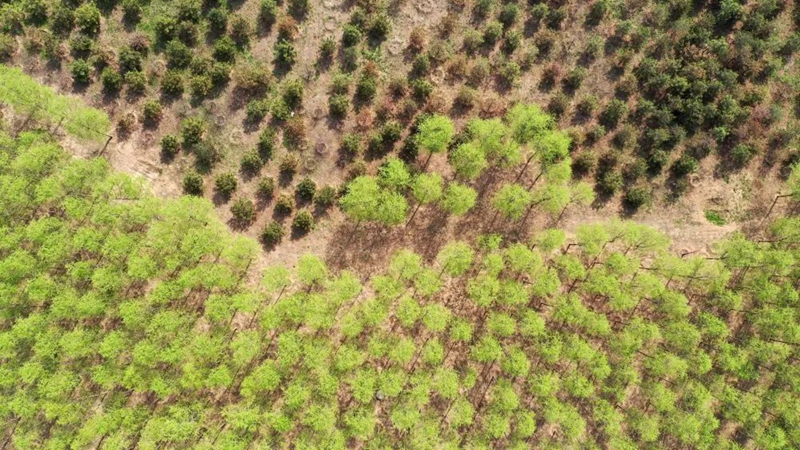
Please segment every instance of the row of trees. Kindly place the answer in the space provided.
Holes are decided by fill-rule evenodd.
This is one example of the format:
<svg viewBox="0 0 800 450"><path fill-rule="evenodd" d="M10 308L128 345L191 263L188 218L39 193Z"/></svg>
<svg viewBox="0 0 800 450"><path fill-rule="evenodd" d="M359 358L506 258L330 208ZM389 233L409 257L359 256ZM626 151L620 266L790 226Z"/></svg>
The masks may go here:
<svg viewBox="0 0 800 450"><path fill-rule="evenodd" d="M422 120L411 138L423 153L424 161L419 173L413 175L404 162L395 158L388 159L380 168L376 177L360 176L348 184L340 205L347 215L358 224L364 221L375 221L388 226L402 224L406 219L408 208L407 196L416 204L407 223L412 222L421 206L437 203L450 214L463 215L471 209L488 184L488 179L514 173L514 182L502 185L492 196L491 204L496 211L508 220L521 220L521 228L536 207L548 214L560 217L571 204L589 205L596 197L592 188L587 182L572 182L571 160L569 156L570 138L563 132L556 130L553 118L535 105L519 104L510 110L504 119L472 119L457 140L455 128L450 118L439 115L431 115ZM447 152L452 178L445 189L442 175L425 172L433 155ZM531 181L526 175L534 169L539 171ZM497 214L489 226L493 225Z"/></svg>
<svg viewBox="0 0 800 450"><path fill-rule="evenodd" d="M289 442L300 448L396 447L449 448L611 447L788 448L800 445L797 384L800 341L797 282L797 218L777 219L764 240L752 241L739 234L717 244L714 257L680 257L669 251L669 239L650 228L625 221L581 226L573 238L553 228L516 243L488 234L473 243L454 241L443 246L431 262L408 250L399 250L385 267L363 279L348 270L334 272L318 257L306 255L291 269L277 265L263 270L255 287L248 282L257 247L252 241L230 236L206 200L190 197L168 201L151 198L141 182L110 172L103 159L73 160L40 133L25 133L16 141L5 136L0 151L1 228L0 253L0 430L5 448L268 448ZM378 190L388 196L393 191L375 181Z"/></svg>

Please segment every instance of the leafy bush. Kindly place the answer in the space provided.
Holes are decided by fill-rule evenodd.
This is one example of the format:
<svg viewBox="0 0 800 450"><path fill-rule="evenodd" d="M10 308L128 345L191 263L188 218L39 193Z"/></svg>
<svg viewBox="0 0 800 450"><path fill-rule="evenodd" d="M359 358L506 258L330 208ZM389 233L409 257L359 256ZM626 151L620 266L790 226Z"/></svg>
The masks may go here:
<svg viewBox="0 0 800 450"><path fill-rule="evenodd" d="M247 226L253 223L256 218L256 211L255 206L251 200L243 198L240 198L235 201L231 207L231 211L234 221L241 226Z"/></svg>
<svg viewBox="0 0 800 450"><path fill-rule="evenodd" d="M747 164L754 156L756 151L751 145L745 144L736 144L731 151L731 156L734 163L741 166Z"/></svg>
<svg viewBox="0 0 800 450"><path fill-rule="evenodd" d="M251 150L244 153L241 160L241 167L244 172L251 173L255 173L259 171L263 165L263 161L260 156L256 150Z"/></svg>
<svg viewBox="0 0 800 450"><path fill-rule="evenodd" d="M245 18L240 15L236 15L231 19L230 34L232 39L238 46L243 47L249 44L250 36L252 33L252 26Z"/></svg>
<svg viewBox="0 0 800 450"><path fill-rule="evenodd" d="M146 77L143 72L137 71L131 71L126 73L124 79L127 86L128 92L136 94L141 94L145 92L147 85L147 81Z"/></svg>
<svg viewBox="0 0 800 450"><path fill-rule="evenodd" d="M78 7L74 12L75 22L79 29L84 33L91 35L97 34L100 30L101 13L94 3L88 2L90 3L85 3Z"/></svg>
<svg viewBox="0 0 800 450"><path fill-rule="evenodd" d="M184 89L184 84L183 75L179 71L173 70L168 70L161 81L161 91L168 96L178 96L182 94Z"/></svg>
<svg viewBox="0 0 800 450"><path fill-rule="evenodd" d="M691 156L684 154L674 162L671 169L673 173L677 176L684 176L688 174L693 173L697 171L699 167L697 160Z"/></svg>
<svg viewBox="0 0 800 450"><path fill-rule="evenodd" d="M228 12L226 8L221 6L219 6L209 10L206 17L208 21L210 31L218 35L223 33L227 30L228 22Z"/></svg>
<svg viewBox="0 0 800 450"><path fill-rule="evenodd" d="M142 116L144 123L150 125L156 124L161 119L162 113L162 107L161 103L157 100L153 99L148 99L143 105Z"/></svg>
<svg viewBox="0 0 800 450"><path fill-rule="evenodd" d="M192 61L193 55L192 49L179 40L175 39L167 43L164 54L170 67L179 68L187 68Z"/></svg>
<svg viewBox="0 0 800 450"><path fill-rule="evenodd" d="M296 193L299 198L305 201L312 201L316 193L316 183L308 177L304 177L298 184L296 188Z"/></svg>
<svg viewBox="0 0 800 450"><path fill-rule="evenodd" d="M389 17L385 14L378 14L374 19L370 28L369 33L372 38L376 40L384 40L391 31L391 21Z"/></svg>
<svg viewBox="0 0 800 450"><path fill-rule="evenodd" d="M618 171L614 170L608 170L601 175L598 181L598 188L603 192L610 195L614 194L621 189L624 185L624 180L622 176Z"/></svg>
<svg viewBox="0 0 800 450"><path fill-rule="evenodd" d="M117 93L121 89L123 82L123 78L121 74L115 69L111 67L106 67L102 72L100 77L103 87L104 91L107 93Z"/></svg>
<svg viewBox="0 0 800 450"><path fill-rule="evenodd" d="M291 196L285 194L281 194L277 199L275 205L275 210L278 214L288 215L292 213L294 209L294 202Z"/></svg>
<svg viewBox="0 0 800 450"><path fill-rule="evenodd" d="M70 65L70 70L72 78L74 83L86 85L91 82L91 68L89 64L85 60L81 59L75 59Z"/></svg>
<svg viewBox="0 0 800 450"><path fill-rule="evenodd" d="M289 67L295 64L298 55L297 51L292 43L287 40L280 40L275 44L274 51L276 63L282 66Z"/></svg>
<svg viewBox="0 0 800 450"><path fill-rule="evenodd" d="M600 119L603 125L611 129L615 128L628 112L628 108L624 101L617 99L612 99L601 114Z"/></svg>
<svg viewBox="0 0 800 450"><path fill-rule="evenodd" d="M181 132L182 144L186 147L191 147L201 142L206 129L206 122L201 118L196 116L187 118L181 121Z"/></svg>
<svg viewBox="0 0 800 450"><path fill-rule="evenodd" d="M196 98L204 98L208 96L211 92L214 86L210 76L207 74L203 74L201 75L195 75L190 77L189 84L189 89L192 96Z"/></svg>
<svg viewBox="0 0 800 450"><path fill-rule="evenodd" d="M331 117L337 120L341 120L346 117L350 107L350 103L348 97L344 95L332 95L329 99L329 113Z"/></svg>
<svg viewBox="0 0 800 450"><path fill-rule="evenodd" d="M362 35L361 30L357 27L351 24L345 24L343 28L342 42L345 47L352 47L358 45L362 39Z"/></svg>
<svg viewBox="0 0 800 450"><path fill-rule="evenodd" d="M171 159L179 152L180 148L180 143L178 137L174 135L169 134L162 137L160 144L162 154L166 157Z"/></svg>
<svg viewBox="0 0 800 450"><path fill-rule="evenodd" d="M283 87L282 97L285 103L292 108L297 108L302 102L304 94L304 84L299 80L290 80L285 83Z"/></svg>
<svg viewBox="0 0 800 450"><path fill-rule="evenodd" d="M286 154L281 160L279 164L279 169L280 173L286 176L290 177L294 175L297 171L300 163L299 159L296 155L292 154Z"/></svg>
<svg viewBox="0 0 800 450"><path fill-rule="evenodd" d="M220 174L215 178L215 189L219 195L225 198L229 198L236 190L238 185L238 182L234 174L229 172L224 173Z"/></svg>
<svg viewBox="0 0 800 450"><path fill-rule="evenodd" d="M275 150L276 135L274 129L268 126L267 128L263 129L259 135L257 146L258 152L263 161L267 161L273 158Z"/></svg>
<svg viewBox="0 0 800 450"><path fill-rule="evenodd" d="M236 56L237 50L235 42L229 36L224 36L214 42L212 53L213 57L218 61L231 63L234 62Z"/></svg>
<svg viewBox="0 0 800 450"><path fill-rule="evenodd" d="M325 186L317 192L314 198L314 201L317 206L321 208L327 208L331 206L335 203L336 199L337 193L336 189L331 186Z"/></svg>
<svg viewBox="0 0 800 450"><path fill-rule="evenodd" d="M246 106L245 110L246 114L246 121L253 123L258 123L262 121L265 116L269 113L270 109L270 102L266 99L255 99L249 101Z"/></svg>
<svg viewBox="0 0 800 450"><path fill-rule="evenodd" d="M278 10L278 6L276 0L261 0L259 6L259 19L262 24L267 28L271 27L275 22L277 18Z"/></svg>
<svg viewBox="0 0 800 450"><path fill-rule="evenodd" d="M295 216L293 220L292 225L293 230L301 233L305 233L309 232L313 229L315 225L315 221L313 217L309 211L305 210L301 210Z"/></svg>
<svg viewBox="0 0 800 450"><path fill-rule="evenodd" d="M123 46L120 50L118 57L118 62L120 70L123 74L130 71L141 71L142 67L142 55L138 51L134 50L128 46Z"/></svg>
<svg viewBox="0 0 800 450"><path fill-rule="evenodd" d="M630 188L625 194L624 201L627 207L634 209L637 209L647 204L651 201L651 192L647 188L641 187Z"/></svg>
<svg viewBox="0 0 800 450"><path fill-rule="evenodd" d="M268 246L272 246L276 245L280 243L285 234L284 228L278 221L273 221L266 225L261 234L261 238L263 243Z"/></svg>
<svg viewBox="0 0 800 450"><path fill-rule="evenodd" d="M341 148L342 152L346 157L351 158L357 157L361 154L362 150L362 145L361 138L358 134L352 133L346 133L343 137L341 143Z"/></svg>
<svg viewBox="0 0 800 450"><path fill-rule="evenodd" d="M503 31L503 27L501 23L496 21L492 21L487 24L483 34L483 43L489 46L494 46L502 35Z"/></svg>
<svg viewBox="0 0 800 450"><path fill-rule="evenodd" d="M371 102L377 94L377 85L378 81L376 77L368 73L364 73L360 76L356 86L356 97L363 102Z"/></svg>
<svg viewBox="0 0 800 450"><path fill-rule="evenodd" d="M273 197L275 190L275 182L273 178L269 177L263 177L259 179L257 187L257 192L260 197L264 199L270 199Z"/></svg>
<svg viewBox="0 0 800 450"><path fill-rule="evenodd" d="M186 173L183 179L183 190L185 194L197 196L202 196L203 190L203 186L204 182L202 176L195 172L191 171Z"/></svg>

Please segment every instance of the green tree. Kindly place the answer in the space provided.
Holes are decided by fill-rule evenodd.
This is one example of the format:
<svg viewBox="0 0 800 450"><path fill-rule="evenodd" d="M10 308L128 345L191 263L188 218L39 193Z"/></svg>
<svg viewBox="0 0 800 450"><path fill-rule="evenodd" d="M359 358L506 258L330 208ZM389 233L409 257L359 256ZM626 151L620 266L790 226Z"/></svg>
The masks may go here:
<svg viewBox="0 0 800 450"><path fill-rule="evenodd" d="M470 187L456 182L450 182L446 188L441 200L442 207L453 215L460 216L465 214L474 207L477 197L477 192Z"/></svg>
<svg viewBox="0 0 800 450"><path fill-rule="evenodd" d="M426 118L418 125L417 141L421 149L428 152L428 156L423 166L423 172L427 167L431 158L434 153L439 153L447 149L455 134L455 129L451 120L444 116L436 114Z"/></svg>
<svg viewBox="0 0 800 450"><path fill-rule="evenodd" d="M411 216L406 224L407 227L413 220L421 206L426 205L439 200L443 194L443 183L441 175L436 173L428 174L423 174L416 175L411 184L411 189L413 197L417 204Z"/></svg>

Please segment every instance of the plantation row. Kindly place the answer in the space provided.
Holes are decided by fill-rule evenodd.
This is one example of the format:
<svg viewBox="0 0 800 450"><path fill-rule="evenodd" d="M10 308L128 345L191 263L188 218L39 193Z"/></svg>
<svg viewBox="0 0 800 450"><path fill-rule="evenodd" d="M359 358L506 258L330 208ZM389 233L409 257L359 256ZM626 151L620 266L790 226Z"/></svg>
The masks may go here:
<svg viewBox="0 0 800 450"><path fill-rule="evenodd" d="M39 133L23 133L18 139L0 138L0 419L4 448L141 448L352 448L471 448L744 448L780 449L800 446L799 388L798 218L777 219L761 242L737 235L717 244L715 258L678 257L668 250L669 239L649 228L625 221L584 226L572 238L553 228L518 242L487 234L475 242L451 241L430 262L407 250L398 251L385 268L362 277L347 270L333 271L315 255L302 256L295 268L275 266L253 275L250 270L259 249L255 242L228 234L205 199L162 200L151 197L141 182L111 172L103 159L75 160Z"/></svg>

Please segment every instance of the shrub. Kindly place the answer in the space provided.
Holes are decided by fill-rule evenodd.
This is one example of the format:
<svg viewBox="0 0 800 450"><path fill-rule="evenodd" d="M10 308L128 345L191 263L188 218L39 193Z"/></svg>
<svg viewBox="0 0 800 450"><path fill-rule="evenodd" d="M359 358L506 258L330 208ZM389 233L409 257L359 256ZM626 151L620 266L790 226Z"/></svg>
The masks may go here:
<svg viewBox="0 0 800 450"><path fill-rule="evenodd" d="M316 185L313 180L305 176L298 184L295 191L299 198L305 201L312 201L316 192Z"/></svg>
<svg viewBox="0 0 800 450"><path fill-rule="evenodd" d="M477 102L478 98L478 93L476 89L466 86L462 86L459 90L454 100L454 105L459 108L466 109L470 109L474 107Z"/></svg>
<svg viewBox="0 0 800 450"><path fill-rule="evenodd" d="M261 238L263 243L268 246L273 246L279 244L284 236L285 232L283 227L278 221L273 221L266 225L261 234Z"/></svg>
<svg viewBox="0 0 800 450"><path fill-rule="evenodd" d="M490 46L494 46L500 38L502 36L503 30L502 24L500 22L492 21L487 24L483 34L483 43Z"/></svg>
<svg viewBox="0 0 800 450"><path fill-rule="evenodd" d="M351 24L346 24L343 26L342 43L345 47L352 47L358 45L362 38L361 30L357 27Z"/></svg>
<svg viewBox="0 0 800 450"><path fill-rule="evenodd" d="M239 15L235 15L231 21L230 32L232 40L239 46L243 47L249 44L250 36L252 33L252 26L245 18Z"/></svg>
<svg viewBox="0 0 800 450"><path fill-rule="evenodd" d="M485 58L478 58L474 63L467 77L468 83L474 87L481 85L487 78L491 72L490 66L488 62Z"/></svg>
<svg viewBox="0 0 800 450"><path fill-rule="evenodd" d="M218 175L215 179L215 188L218 194L226 198L227 198L237 190L238 182L234 174L229 172L227 172Z"/></svg>
<svg viewBox="0 0 800 450"><path fill-rule="evenodd" d="M266 67L259 63L255 62L237 66L237 70L234 74L234 79L237 89L249 95L261 95L266 92L272 80L271 74Z"/></svg>
<svg viewBox="0 0 800 450"><path fill-rule="evenodd" d="M511 30L506 33L506 36L502 44L502 50L506 55L510 55L518 49L522 43L523 37L522 33L518 30Z"/></svg>
<svg viewBox="0 0 800 450"><path fill-rule="evenodd" d="M358 65L360 54L357 48L354 47L344 48L341 64L342 70L346 72L351 72L355 71L358 67Z"/></svg>
<svg viewBox="0 0 800 450"><path fill-rule="evenodd" d="M734 163L741 166L746 164L752 159L755 154L755 149L751 146L747 144L738 144L734 146L731 152L731 156Z"/></svg>
<svg viewBox="0 0 800 450"><path fill-rule="evenodd" d="M273 178L269 177L262 177L258 182L257 188L257 192L259 196L265 199L270 199L273 197L275 189L275 182Z"/></svg>
<svg viewBox="0 0 800 450"><path fill-rule="evenodd" d="M120 49L118 60L120 71L124 73L131 71L141 71L142 65L142 55L138 51L134 50L128 46L125 46Z"/></svg>
<svg viewBox="0 0 800 450"><path fill-rule="evenodd" d="M305 17L310 11L310 7L309 0L288 0L288 9L291 14L299 18Z"/></svg>
<svg viewBox="0 0 800 450"><path fill-rule="evenodd" d="M434 88L432 84L428 80L422 79L416 79L411 83L412 95L417 101L424 102L429 98L432 93Z"/></svg>
<svg viewBox="0 0 800 450"><path fill-rule="evenodd" d="M235 59L237 50L235 42L229 36L223 36L214 43L212 54L214 59L218 61L232 63Z"/></svg>
<svg viewBox="0 0 800 450"><path fill-rule="evenodd" d="M170 67L179 68L187 68L192 61L193 55L193 51L186 44L176 39L174 39L167 43L164 52L168 63Z"/></svg>
<svg viewBox="0 0 800 450"><path fill-rule="evenodd" d="M179 0L174 2L178 21L186 21L192 23L198 23L202 15L202 5L200 0Z"/></svg>
<svg viewBox="0 0 800 450"><path fill-rule="evenodd" d="M517 21L520 13L518 5L514 3L509 3L504 6L500 13L498 17L499 22L503 25L504 29L508 29L512 27Z"/></svg>
<svg viewBox="0 0 800 450"><path fill-rule="evenodd" d="M264 161L268 161L273 157L275 149L275 143L276 137L274 129L270 127L267 127L260 133L259 138L257 145L257 149L260 156Z"/></svg>
<svg viewBox="0 0 800 450"><path fill-rule="evenodd" d="M320 46L319 53L319 60L325 63L329 63L332 61L337 49L337 45L335 40L329 37L323 40Z"/></svg>
<svg viewBox="0 0 800 450"><path fill-rule="evenodd" d="M259 171L263 165L263 162L260 156L256 150L250 150L246 152L242 157L240 166L243 171L247 173L255 173Z"/></svg>
<svg viewBox="0 0 800 450"><path fill-rule="evenodd" d="M172 96L178 96L183 93L184 87L183 77L181 73L175 70L168 70L165 74L161 82L161 90L165 95Z"/></svg>
<svg viewBox="0 0 800 450"><path fill-rule="evenodd" d="M599 120L608 128L615 128L626 114L628 113L628 108L624 101L617 99L613 99L606 107L606 108L602 113Z"/></svg>
<svg viewBox="0 0 800 450"><path fill-rule="evenodd" d="M638 131L637 133L636 128L631 125L626 125L621 128L614 136L612 142L617 148L623 149L627 149L632 147L635 143L638 136Z"/></svg>
<svg viewBox="0 0 800 450"><path fill-rule="evenodd" d="M211 32L217 34L221 34L225 32L227 28L228 22L228 13L226 8L219 6L212 9L208 11L207 17L209 28Z"/></svg>
<svg viewBox="0 0 800 450"><path fill-rule="evenodd" d="M90 2L83 4L76 9L74 15L76 24L81 31L89 35L94 35L98 33L100 29L101 14L96 5Z"/></svg>
<svg viewBox="0 0 800 450"><path fill-rule="evenodd" d="M279 164L279 169L280 173L291 178L297 171L300 163L299 159L296 155L292 154L286 154L281 160Z"/></svg>
<svg viewBox="0 0 800 450"><path fill-rule="evenodd" d="M266 99L255 99L249 101L246 106L245 110L246 114L246 120L252 123L258 123L262 121L265 116L269 113L270 109L270 102Z"/></svg>
<svg viewBox="0 0 800 450"><path fill-rule="evenodd" d="M414 60L412 64L412 71L413 75L419 77L427 75L430 71L431 66L430 59L427 54L419 54Z"/></svg>
<svg viewBox="0 0 800 450"><path fill-rule="evenodd" d="M203 192L203 186L204 182L202 177L196 172L190 171L184 176L183 181L183 192L189 195L201 196Z"/></svg>
<svg viewBox="0 0 800 450"><path fill-rule="evenodd" d="M360 135L353 133L346 133L342 139L341 146L341 150L343 154L349 158L353 158L359 156L362 150L362 146L361 139Z"/></svg>
<svg viewBox="0 0 800 450"><path fill-rule="evenodd" d="M557 118L559 118L566 112L569 107L570 99L562 92L558 92L553 96L548 104L547 108L548 112Z"/></svg>
<svg viewBox="0 0 800 450"><path fill-rule="evenodd" d="M208 74L211 81L214 87L220 87L227 83L230 79L230 73L231 69L230 65L226 63L217 62L213 63Z"/></svg>
<svg viewBox="0 0 800 450"><path fill-rule="evenodd" d="M624 198L624 202L628 207L633 209L637 209L649 203L651 199L651 194L649 190L645 188L641 187L636 187L628 190L625 194Z"/></svg>
<svg viewBox="0 0 800 450"><path fill-rule="evenodd" d="M290 118L292 114L292 109L285 102L282 97L274 98L270 106L270 111L274 120L281 122L284 122Z"/></svg>
<svg viewBox="0 0 800 450"><path fill-rule="evenodd" d="M256 218L256 211L255 206L251 200L243 198L240 198L235 201L231 207L231 211L234 221L241 226L247 226L253 223Z"/></svg>
<svg viewBox="0 0 800 450"><path fill-rule="evenodd" d="M337 194L336 189L330 186L325 186L317 192L314 201L317 206L321 208L327 208L333 205L336 199Z"/></svg>
<svg viewBox="0 0 800 450"><path fill-rule="evenodd" d="M377 92L377 79L370 74L363 73L356 84L356 97L363 102L369 102L373 100Z"/></svg>
<svg viewBox="0 0 800 450"><path fill-rule="evenodd" d="M115 69L111 67L106 67L102 72L100 77L103 87L104 91L107 93L117 93L121 89L123 82L123 78L121 74Z"/></svg>
<svg viewBox="0 0 800 450"><path fill-rule="evenodd" d="M291 42L285 40L281 40L276 43L274 48L275 58L277 64L288 67L292 66L296 61L297 55L297 51Z"/></svg>
<svg viewBox="0 0 800 450"><path fill-rule="evenodd" d="M147 99L143 105L142 116L144 123L150 125L157 123L160 119L162 114L162 107L161 103L157 100L151 99Z"/></svg>
<svg viewBox="0 0 800 450"><path fill-rule="evenodd" d="M197 144L201 141L206 128L206 125L204 120L198 117L189 117L181 121L181 132L182 144L186 147L191 147Z"/></svg>
<svg viewBox="0 0 800 450"><path fill-rule="evenodd" d="M468 53L473 53L477 51L484 43L484 35L476 30L471 29L466 31L464 36L463 43L464 50Z"/></svg>
<svg viewBox="0 0 800 450"><path fill-rule="evenodd" d="M596 110L599 105L599 99L594 95L588 95L580 100L576 106L577 111L583 116L588 117Z"/></svg>
<svg viewBox="0 0 800 450"><path fill-rule="evenodd" d="M280 214L287 215L292 213L294 209L294 202L291 196L285 194L281 194L277 199L275 205L275 211Z"/></svg>
<svg viewBox="0 0 800 450"><path fill-rule="evenodd" d="M275 22L277 18L278 10L278 6L276 0L261 0L259 7L259 19L262 24L267 28L271 27Z"/></svg>
<svg viewBox="0 0 800 450"><path fill-rule="evenodd" d="M591 150L587 150L580 153L574 158L573 163L573 168L577 173L582 174L587 174L591 172L597 165L597 155Z"/></svg>
<svg viewBox="0 0 800 450"><path fill-rule="evenodd" d="M196 98L204 98L210 94L214 86L210 76L206 74L200 75L195 75L190 78L189 86L190 90L192 96Z"/></svg>
<svg viewBox="0 0 800 450"><path fill-rule="evenodd" d="M54 33L67 35L74 28L75 18L72 8L62 4L53 8L51 15L51 27Z"/></svg>
<svg viewBox="0 0 800 450"><path fill-rule="evenodd" d="M608 170L601 175L598 181L598 188L603 192L609 195L613 195L622 188L624 184L624 180L621 174L616 170Z"/></svg>
<svg viewBox="0 0 800 450"><path fill-rule="evenodd" d="M684 176L688 174L693 173L697 171L699 167L697 160L691 156L684 154L675 161L672 166L671 169L674 174L679 177Z"/></svg>
<svg viewBox="0 0 800 450"><path fill-rule="evenodd" d="M665 165L669 162L669 153L663 150L655 150L647 159L648 169L652 172L656 173L660 172Z"/></svg>
<svg viewBox="0 0 800 450"><path fill-rule="evenodd" d="M579 88L585 79L587 75L587 70L582 67L578 67L574 69L565 77L564 82L565 87L571 90L575 90Z"/></svg>
<svg viewBox="0 0 800 450"><path fill-rule="evenodd" d="M369 33L372 38L376 40L384 40L391 31L391 21L386 14L379 14L374 19L370 28Z"/></svg>
<svg viewBox="0 0 800 450"><path fill-rule="evenodd" d="M94 40L88 36L82 35L78 35L69 40L70 51L75 55L82 57L88 56L92 50L94 45Z"/></svg>
<svg viewBox="0 0 800 450"><path fill-rule="evenodd" d="M333 95L329 97L329 113L331 117L337 120L341 120L346 117L350 107L350 103L348 97L344 95Z"/></svg>
<svg viewBox="0 0 800 450"><path fill-rule="evenodd" d="M304 87L303 83L299 80L289 80L284 84L283 90L282 97L286 104L293 108L297 108L301 104L304 94Z"/></svg>
<svg viewBox="0 0 800 450"><path fill-rule="evenodd" d="M70 70L72 78L74 83L79 84L88 84L91 80L91 68L89 64L85 60L81 59L75 59L70 65Z"/></svg>
<svg viewBox="0 0 800 450"><path fill-rule="evenodd" d="M508 60L501 65L499 69L499 76L500 80L505 86L510 87L514 86L517 82L521 74L521 68L516 62Z"/></svg>
<svg viewBox="0 0 800 450"><path fill-rule="evenodd" d="M296 116L287 120L284 130L283 138L284 146L293 149L300 149L306 144L306 127L305 122L302 117Z"/></svg>
<svg viewBox="0 0 800 450"><path fill-rule="evenodd" d="M146 76L142 72L138 71L130 71L125 74L125 82L127 86L129 92L136 94L141 94L145 92L147 84Z"/></svg>
<svg viewBox="0 0 800 450"><path fill-rule="evenodd" d="M315 225L315 221L311 213L306 210L302 210L295 216L293 220L292 225L293 230L301 233L305 233L309 232L313 229Z"/></svg>
<svg viewBox="0 0 800 450"><path fill-rule="evenodd" d="M162 155L168 158L173 158L179 152L180 146L179 140L177 136L169 134L162 137L160 144L161 148Z"/></svg>

